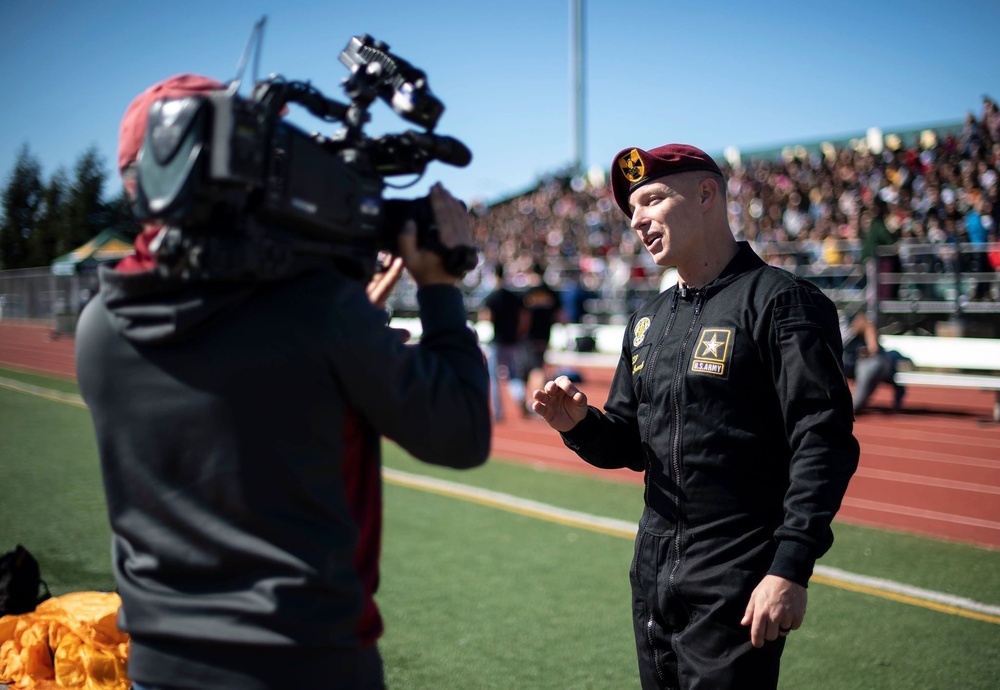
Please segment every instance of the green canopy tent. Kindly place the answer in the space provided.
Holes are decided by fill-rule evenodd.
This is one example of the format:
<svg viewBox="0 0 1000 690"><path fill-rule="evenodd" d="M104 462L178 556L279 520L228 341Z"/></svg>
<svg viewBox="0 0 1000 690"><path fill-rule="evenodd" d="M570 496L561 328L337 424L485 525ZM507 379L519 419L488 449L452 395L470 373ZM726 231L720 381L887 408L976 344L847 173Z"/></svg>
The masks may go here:
<svg viewBox="0 0 1000 690"><path fill-rule="evenodd" d="M55 326L54 335L63 334L71 334L75 331L76 319L84 304L98 289L96 271L100 264L112 264L133 252L133 243L128 237L111 229L105 229L83 245L53 261L50 266L50 271L58 285L54 286L52 293L57 299L54 306Z"/></svg>
<svg viewBox="0 0 1000 690"><path fill-rule="evenodd" d="M106 229L78 248L54 260L51 265L52 275L65 276L75 275L85 268L93 268L100 264L116 262L133 251L133 243L126 236L111 229Z"/></svg>

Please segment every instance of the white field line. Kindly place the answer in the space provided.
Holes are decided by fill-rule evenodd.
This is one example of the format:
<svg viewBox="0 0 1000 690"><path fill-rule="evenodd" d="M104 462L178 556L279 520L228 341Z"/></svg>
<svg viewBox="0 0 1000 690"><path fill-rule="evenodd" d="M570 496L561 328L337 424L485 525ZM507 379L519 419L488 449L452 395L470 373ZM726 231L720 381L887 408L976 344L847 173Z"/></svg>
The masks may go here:
<svg viewBox="0 0 1000 690"><path fill-rule="evenodd" d="M846 496L842 502L842 506L892 515L907 516L930 521L996 530L1000 530L1000 522L963 516L917 508Z"/></svg>
<svg viewBox="0 0 1000 690"><path fill-rule="evenodd" d="M989 459L976 458L963 455L924 451L917 449L902 449L897 446L885 446L860 439L862 447L862 454L871 457L877 456L892 459L901 458L907 460L916 460L941 464L947 464L994 469L1000 468L1000 459L993 460Z"/></svg>
<svg viewBox="0 0 1000 690"><path fill-rule="evenodd" d="M633 539L637 530L635 523L569 510L508 494L414 474L388 468L383 468L384 478L390 483L469 501L561 524L574 526L605 534ZM816 566L814 579L825 584L867 593L932 609L1000 624L1000 607L981 603L973 600L906 585L888 580L858 575L832 567ZM80 407L86 407L80 396L0 377L0 387Z"/></svg>
<svg viewBox="0 0 1000 690"><path fill-rule="evenodd" d="M824 566L816 566L815 572L836 580L915 598L974 612L995 616L1000 616L1000 606L988 605L968 598L955 596L915 587L880 578L870 577L856 574L836 568Z"/></svg>
<svg viewBox="0 0 1000 690"><path fill-rule="evenodd" d="M70 404L81 407L87 407L81 398L78 394L66 393L50 389L44 388L31 384L0 377L0 388L4 388L18 392L33 395L50 400Z"/></svg>
<svg viewBox="0 0 1000 690"><path fill-rule="evenodd" d="M636 523L566 509L500 492L465 485L460 483L418 475L389 468L383 468L384 479L389 483L468 501L540 519L634 540L637 530ZM1000 606L986 604L969 599L915 587L884 579L858 575L832 567L816 566L814 579L822 583L931 609L1000 624Z"/></svg>
<svg viewBox="0 0 1000 690"><path fill-rule="evenodd" d="M860 467L855 471L855 476L885 481L918 485L931 487L982 493L994 495L1000 495L1000 487L970 482L918 475L890 470L874 469Z"/></svg>

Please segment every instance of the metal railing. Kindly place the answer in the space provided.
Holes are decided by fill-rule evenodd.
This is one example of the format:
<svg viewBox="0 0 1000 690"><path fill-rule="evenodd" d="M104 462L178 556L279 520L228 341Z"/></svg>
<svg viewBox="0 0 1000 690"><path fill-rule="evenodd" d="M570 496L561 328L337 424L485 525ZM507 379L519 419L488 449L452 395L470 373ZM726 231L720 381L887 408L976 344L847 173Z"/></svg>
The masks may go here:
<svg viewBox="0 0 1000 690"><path fill-rule="evenodd" d="M938 318L980 318L996 323L996 332L1000 335L1000 274L989 265L988 253L1000 251L1000 242L986 245L958 244L900 244L879 248L877 256L864 263L850 258L846 263L828 266L795 242L771 243L755 249L769 263L780 266L816 284L846 313L865 307L875 322L896 332L924 320ZM78 314L86 300L98 290L95 272L57 277L47 268L0 271L0 318L10 318L59 321L57 317ZM620 323L645 300L658 292L656 278L630 282L628 286L606 286L598 296L588 302L589 321L596 324ZM389 301L393 312L399 316L416 316L416 288L410 280L403 280ZM473 318L485 294L483 286L462 284L467 311ZM859 250L855 242L837 248L851 257Z"/></svg>
<svg viewBox="0 0 1000 690"><path fill-rule="evenodd" d="M874 306L879 313L924 313L960 315L966 313L1000 313L1000 273L990 265L988 257L991 252L1000 251L1000 243L985 244L950 243L946 244L905 244L879 248L878 260L869 267L869 278L876 287Z"/></svg>

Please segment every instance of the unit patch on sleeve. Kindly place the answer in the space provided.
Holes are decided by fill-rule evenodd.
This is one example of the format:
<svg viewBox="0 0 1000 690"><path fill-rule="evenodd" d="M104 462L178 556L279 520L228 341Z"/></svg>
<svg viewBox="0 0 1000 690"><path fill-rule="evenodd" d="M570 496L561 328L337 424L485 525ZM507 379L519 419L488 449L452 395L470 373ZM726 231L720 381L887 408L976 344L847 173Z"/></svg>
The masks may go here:
<svg viewBox="0 0 1000 690"><path fill-rule="evenodd" d="M632 343L633 347L638 347L644 342L646 331L649 329L651 322L648 317L642 317L636 324L634 328L633 335L634 335Z"/></svg>
<svg viewBox="0 0 1000 690"><path fill-rule="evenodd" d="M724 376L728 374L727 367L730 361L731 356L732 328L703 327L696 343L692 362L691 371L697 373Z"/></svg>

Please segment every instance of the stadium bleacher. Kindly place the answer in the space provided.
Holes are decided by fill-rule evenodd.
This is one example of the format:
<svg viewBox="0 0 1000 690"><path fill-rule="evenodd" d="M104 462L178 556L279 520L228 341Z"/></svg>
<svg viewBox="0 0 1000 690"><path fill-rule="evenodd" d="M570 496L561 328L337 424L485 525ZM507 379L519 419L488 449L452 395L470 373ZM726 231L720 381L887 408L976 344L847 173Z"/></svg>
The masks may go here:
<svg viewBox="0 0 1000 690"><path fill-rule="evenodd" d="M1000 214L1000 114L994 101L984 98L982 115L935 129L914 129L886 135L868 135L840 141L783 147L722 162L728 176L730 223L737 238L749 241L764 259L815 280L842 308L865 304L889 316L899 329L919 326L911 316L916 312L954 318L955 313L1000 315L1000 248L997 231ZM568 291L576 280L585 280L596 294L592 314L600 323L632 310L638 302L658 291L662 269L653 265L616 207L602 175L552 175L527 192L493 204L474 206L475 227L484 255L479 271L469 279L470 305L489 289L493 263L502 262L515 288L536 259L548 264L547 281L558 290ZM870 261L878 268L872 276L865 268ZM882 278L873 289L870 278Z"/></svg>

